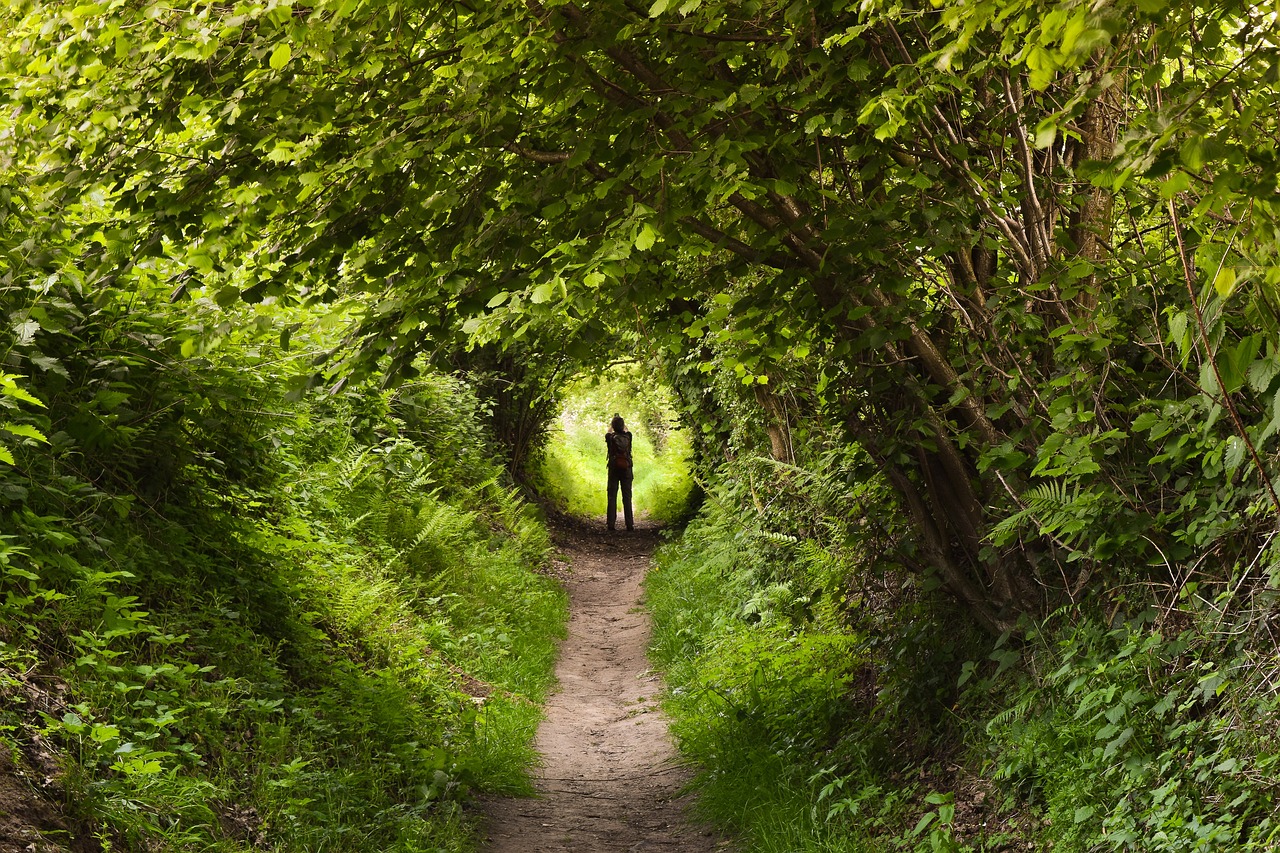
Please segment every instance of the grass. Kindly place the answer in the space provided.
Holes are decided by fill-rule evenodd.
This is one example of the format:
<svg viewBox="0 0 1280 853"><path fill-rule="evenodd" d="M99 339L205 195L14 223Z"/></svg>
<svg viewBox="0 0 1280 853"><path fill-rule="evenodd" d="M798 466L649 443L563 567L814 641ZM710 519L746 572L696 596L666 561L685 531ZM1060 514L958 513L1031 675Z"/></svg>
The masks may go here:
<svg viewBox="0 0 1280 853"><path fill-rule="evenodd" d="M660 549L646 583L646 601L655 621L650 655L667 677L669 694L664 706L674 719L672 731L685 755L701 768L695 783L703 815L741 837L745 850L775 853L828 853L879 849L840 820L827 820L829 805L817 796L825 783L813 758L832 747L831 721L839 719L839 706L858 661L856 638L835 633L794 634L783 619L764 617L748 623L742 604L751 598L751 577L743 568L741 532L725 519L710 523L704 514L680 539Z"/></svg>

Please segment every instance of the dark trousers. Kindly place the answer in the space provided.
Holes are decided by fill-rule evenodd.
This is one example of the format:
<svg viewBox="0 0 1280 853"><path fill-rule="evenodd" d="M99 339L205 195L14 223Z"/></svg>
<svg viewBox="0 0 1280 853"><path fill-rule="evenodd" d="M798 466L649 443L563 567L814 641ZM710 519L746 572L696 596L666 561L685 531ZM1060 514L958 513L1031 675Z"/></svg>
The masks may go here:
<svg viewBox="0 0 1280 853"><path fill-rule="evenodd" d="M622 495L625 524L627 530L633 530L632 484L633 480L633 472L629 469L617 470L610 466L608 472L608 484L607 521L609 530L615 530L617 514L617 494L620 486Z"/></svg>

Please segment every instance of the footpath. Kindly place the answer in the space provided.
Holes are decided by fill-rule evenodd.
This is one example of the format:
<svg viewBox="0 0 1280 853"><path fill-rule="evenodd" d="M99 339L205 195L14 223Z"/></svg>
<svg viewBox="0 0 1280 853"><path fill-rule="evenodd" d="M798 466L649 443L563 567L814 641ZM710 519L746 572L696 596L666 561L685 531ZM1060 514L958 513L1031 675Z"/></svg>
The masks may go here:
<svg viewBox="0 0 1280 853"><path fill-rule="evenodd" d="M557 529L557 543L570 562L565 584L572 604L569 631L557 665L558 691L551 696L535 743L544 761L534 774L538 797L498 799L487 803L488 853L651 853L728 853L730 845L690 817L691 796L680 793L690 774L678 761L659 703L663 686L645 656L649 635L648 615L641 609L641 582L659 538L656 528L640 526L636 531L611 533L570 522Z"/></svg>

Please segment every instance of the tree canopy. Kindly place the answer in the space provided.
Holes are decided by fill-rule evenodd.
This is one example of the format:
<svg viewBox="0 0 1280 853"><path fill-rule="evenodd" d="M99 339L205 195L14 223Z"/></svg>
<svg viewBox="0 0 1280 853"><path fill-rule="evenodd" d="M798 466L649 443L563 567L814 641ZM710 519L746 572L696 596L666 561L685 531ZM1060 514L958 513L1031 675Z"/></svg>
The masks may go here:
<svg viewBox="0 0 1280 853"><path fill-rule="evenodd" d="M789 428L788 393L806 415L836 422L891 486L912 529L897 557L920 573L936 573L983 625L1004 631L1022 614L1080 594L1097 571L1161 571L1214 550L1231 559L1261 549L1280 509L1269 443L1280 428L1276 147L1280 54L1271 11L1252 4L987 0L959 5L891 0L808 2L392 2L247 0L178 8L126 1L16 3L0 16L11 33L2 59L6 284L45 293L69 283L84 290L166 281L175 300L203 291L220 302L357 300L358 327L325 368L351 375L407 376L424 353L458 367L503 348L534 373L624 352L663 355L691 388L710 373L733 372L775 430Z"/></svg>

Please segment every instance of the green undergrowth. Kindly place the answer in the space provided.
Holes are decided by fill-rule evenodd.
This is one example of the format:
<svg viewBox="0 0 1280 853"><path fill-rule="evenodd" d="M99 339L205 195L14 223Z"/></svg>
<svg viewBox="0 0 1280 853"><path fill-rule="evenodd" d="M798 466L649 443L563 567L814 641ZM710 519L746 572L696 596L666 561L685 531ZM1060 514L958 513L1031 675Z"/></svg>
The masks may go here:
<svg viewBox="0 0 1280 853"><path fill-rule="evenodd" d="M566 617L566 598L555 582L539 573L551 552L547 530L532 508L508 486L479 437L479 403L458 379L430 375L393 393L361 388L290 403L270 344L228 346L188 370L156 367L177 354L180 339L120 335L109 348L53 353L56 337L45 345L60 370L34 388L47 405L38 425L49 440L21 447L17 466L0 472L6 535L0 541L0 741L39 797L58 803L71 836L112 850L465 851L473 845L468 803L475 793L527 793L534 734ZM134 313L102 317L99 328L163 322Z"/></svg>
<svg viewBox="0 0 1280 853"><path fill-rule="evenodd" d="M659 550L645 587L655 622L651 653L668 680L667 706L681 751L699 769L695 784L703 813L741 838L744 851L990 851L1012 849L1186 851L1275 849L1280 840L1274 781L1280 757L1275 641L1267 635L1275 602L1264 593L1243 601L1241 577L1214 590L1193 584L1168 605L1097 612L1082 601L1017 637L992 638L967 628L946 599L870 555L868 530L839 539L834 507L864 507L874 487L848 487L788 467L760 461L754 476L719 485L682 537ZM807 517L784 499L787 480L808 492ZM765 512L744 508L743 490L756 494Z"/></svg>
<svg viewBox="0 0 1280 853"><path fill-rule="evenodd" d="M856 627L842 624L831 606L838 599L828 594L822 556L814 549L784 562L785 555L796 556L794 538L742 523L713 495L703 513L679 539L659 550L646 583L647 603L655 619L651 652L670 688L666 705L681 752L696 765L699 809L709 818L739 836L745 851L844 851L885 849L876 829L885 821L904 821L906 804L918 795L915 786L889 773L889 732L884 720L875 721L871 639Z"/></svg>
<svg viewBox="0 0 1280 853"><path fill-rule="evenodd" d="M1280 843L1280 811L1276 807L1275 780L1280 758L1276 723L1280 715L1275 644L1267 624L1273 604L1256 601L1243 610L1229 605L1230 590L1202 599L1194 586L1176 609L1146 608L1126 619L1056 617L1037 632L1002 678L977 681L968 693L974 707L990 708L979 742L991 754L991 774L1008 800L1032 804L1044 821L1041 837L1053 840L1055 850L1274 850ZM1001 701L983 705L979 698L995 696Z"/></svg>
<svg viewBox="0 0 1280 853"><path fill-rule="evenodd" d="M744 851L882 851L895 830L929 794L894 762L912 752L902 741L939 707L939 685L910 675L955 651L940 636L903 637L897 660L889 660L875 638L840 613L849 601L838 576L839 564L817 547L802 547L794 537L743 524L714 499L678 541L659 550L645 588L655 624L651 653L669 682L667 706L682 753L696 764L699 806L708 817L741 837Z"/></svg>
<svg viewBox="0 0 1280 853"><path fill-rule="evenodd" d="M634 481L633 504L637 515L663 522L676 522L688 516L696 487L689 467L690 443L684 430L677 427L669 391L631 365L618 366L603 378L578 380L567 387L560 415L537 473L540 490L564 511L574 515L600 517L606 513L607 483L604 436L614 414L621 414L633 436Z"/></svg>

